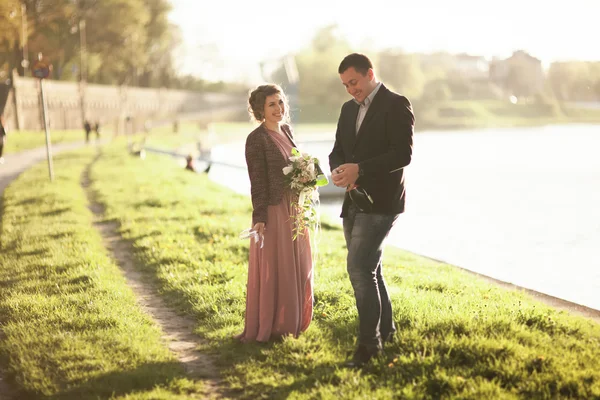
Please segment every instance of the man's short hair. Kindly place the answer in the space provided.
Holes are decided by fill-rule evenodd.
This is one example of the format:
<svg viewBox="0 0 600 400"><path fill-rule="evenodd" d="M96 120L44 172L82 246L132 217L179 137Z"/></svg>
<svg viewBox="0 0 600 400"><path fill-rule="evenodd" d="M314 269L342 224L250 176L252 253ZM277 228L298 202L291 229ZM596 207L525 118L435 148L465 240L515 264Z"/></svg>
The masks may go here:
<svg viewBox="0 0 600 400"><path fill-rule="evenodd" d="M338 69L338 73L341 74L351 67L352 67L359 73L365 76L369 69L373 69L373 65L370 59L365 55L357 53L352 53L344 58L340 64Z"/></svg>

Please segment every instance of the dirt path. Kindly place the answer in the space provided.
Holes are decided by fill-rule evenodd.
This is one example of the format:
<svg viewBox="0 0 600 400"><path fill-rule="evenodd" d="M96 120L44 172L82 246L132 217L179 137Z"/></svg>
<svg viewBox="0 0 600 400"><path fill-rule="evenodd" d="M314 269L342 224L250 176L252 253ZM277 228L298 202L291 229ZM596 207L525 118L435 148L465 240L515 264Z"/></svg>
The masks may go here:
<svg viewBox="0 0 600 400"><path fill-rule="evenodd" d="M225 397L218 372L209 356L196 350L204 341L194 333L195 321L191 318L178 314L168 307L152 285L148 283L141 272L136 269L133 258L131 245L118 234L118 223L103 221L104 208L95 201L90 186L91 182L89 176L90 168L99 156L95 160L84 172L81 183L88 196L90 210L96 215L94 225L102 235L104 244L123 272L127 282L137 296L138 302L144 311L153 319L163 332L163 338L168 346L185 368L190 377L202 380L206 390L207 398L216 399Z"/></svg>

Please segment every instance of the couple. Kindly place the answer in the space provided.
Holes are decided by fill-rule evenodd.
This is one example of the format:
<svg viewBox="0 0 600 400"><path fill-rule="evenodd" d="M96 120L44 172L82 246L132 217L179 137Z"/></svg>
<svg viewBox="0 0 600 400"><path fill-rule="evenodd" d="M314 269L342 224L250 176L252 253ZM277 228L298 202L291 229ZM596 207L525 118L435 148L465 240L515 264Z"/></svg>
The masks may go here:
<svg viewBox="0 0 600 400"><path fill-rule="evenodd" d="M395 331L390 300L383 277L382 268L383 243L398 217L404 210L405 196L403 168L411 162L414 119L411 104L406 98L387 89L376 77L371 61L364 55L355 53L345 56L338 69L342 83L353 99L343 104L338 122L334 147L329 157L333 184L347 189L341 214L348 253L347 270L354 290L359 320L358 344L349 365L360 367L380 352L384 343L392 340ZM284 92L276 85L262 85L251 92L249 99L249 113L261 125L249 134L246 143L246 160L251 184L252 226L264 240L259 242L252 241L250 246L245 325L245 331L236 337L243 342L264 342L287 335L297 336L308 328L312 317L313 289L311 251L308 231L292 240L292 193L285 185L282 171L295 144L291 127L287 123L288 107ZM347 193L356 186L366 191L373 200L372 209L367 212L358 208Z"/></svg>

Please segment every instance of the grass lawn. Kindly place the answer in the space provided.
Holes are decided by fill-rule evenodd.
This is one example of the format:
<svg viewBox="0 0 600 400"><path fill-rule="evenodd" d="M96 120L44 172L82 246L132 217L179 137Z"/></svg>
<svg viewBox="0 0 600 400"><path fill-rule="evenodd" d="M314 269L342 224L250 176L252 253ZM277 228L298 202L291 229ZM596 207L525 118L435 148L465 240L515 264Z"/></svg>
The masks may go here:
<svg viewBox="0 0 600 400"><path fill-rule="evenodd" d="M176 399L202 398L202 384L187 379L181 366L162 342L159 330L140 309L118 268L107 255L99 235L92 225L93 217L87 206L86 194L80 185L84 169L91 164L94 156L92 148L55 157L55 183L49 184L44 162L25 172L4 191L2 221L0 228L0 321L3 337L0 343L0 363L9 379L20 391L18 399L36 398L61 399Z"/></svg>
<svg viewBox="0 0 600 400"><path fill-rule="evenodd" d="M10 131L6 139L4 154L10 154L45 146L46 144L46 137L44 131ZM82 141L86 138L83 129L81 131L77 130L62 130L50 131L50 136L52 144L67 143L67 142Z"/></svg>
<svg viewBox="0 0 600 400"><path fill-rule="evenodd" d="M380 398L436 399L440 398L541 399L566 398L581 399L600 398L600 326L588 320L568 315L534 301L524 294L503 290L450 266L431 261L394 248L386 248L385 268L399 330L397 340L386 348L386 356L362 371L344 369L341 364L353 348L357 324L354 300L345 269L345 249L342 232L337 224L325 221L319 241L319 259L315 269L315 317L309 330L299 338L266 345L241 345L231 338L243 329L248 242L238 239L238 233L250 225L250 200L210 181L205 176L189 173L167 159L152 155L143 160L127 156L121 148L111 146L91 168L92 188L106 208L108 219L119 221L122 236L132 243L137 263L155 282L172 306L193 316L198 322L197 332L209 339L209 349L217 354L227 382L239 399L282 398L303 399Z"/></svg>

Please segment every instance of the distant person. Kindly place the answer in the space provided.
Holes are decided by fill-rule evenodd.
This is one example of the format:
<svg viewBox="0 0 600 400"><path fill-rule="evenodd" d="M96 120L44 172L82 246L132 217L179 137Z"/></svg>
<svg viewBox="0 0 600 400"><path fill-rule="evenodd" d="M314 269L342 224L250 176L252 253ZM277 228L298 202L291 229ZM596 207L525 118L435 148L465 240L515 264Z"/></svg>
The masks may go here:
<svg viewBox="0 0 600 400"><path fill-rule="evenodd" d="M212 152L210 148L206 148L202 145L201 141L197 141L196 146L199 154L199 158L200 160L208 162L210 165L211 161L211 156Z"/></svg>
<svg viewBox="0 0 600 400"><path fill-rule="evenodd" d="M94 126L94 130L96 135L96 140L99 140L100 138L100 124L97 120Z"/></svg>
<svg viewBox="0 0 600 400"><path fill-rule="evenodd" d="M7 132L5 121L3 116L1 114L0 117L0 164L4 164L5 161L3 155L4 146L6 142Z"/></svg>
<svg viewBox="0 0 600 400"><path fill-rule="evenodd" d="M138 143L134 142L129 145L129 150L131 155L141 158L142 160L145 159L146 155L145 149L146 141L146 137L143 137L141 141Z"/></svg>
<svg viewBox="0 0 600 400"><path fill-rule="evenodd" d="M86 119L84 123L85 139L86 143L89 143L89 139L92 128L90 122L87 120Z"/></svg>
<svg viewBox="0 0 600 400"><path fill-rule="evenodd" d="M244 332L235 337L242 342L264 342L290 335L296 337L308 328L311 322L313 309L313 269L308 229L293 240L294 225L292 203L293 193L285 183L283 170L294 146L292 128L287 123L289 116L287 99L279 86L272 84L260 85L251 92L248 100L250 116L262 124L248 135L245 147L245 154L251 186L252 216L252 230L248 232L256 237L250 243Z"/></svg>
<svg viewBox="0 0 600 400"><path fill-rule="evenodd" d="M193 172L197 172L196 171L194 163L194 160L192 155L188 155L186 158L186 164L185 169Z"/></svg>
<svg viewBox="0 0 600 400"><path fill-rule="evenodd" d="M203 148L201 143L199 140L197 143L197 147L199 154L199 160L205 162L206 166L203 172L207 174L209 173L212 165L211 156L211 151L209 148L208 150Z"/></svg>
<svg viewBox="0 0 600 400"><path fill-rule="evenodd" d="M414 117L411 104L407 98L389 90L376 77L372 63L365 55L354 53L345 57L339 65L338 72L342 83L353 99L343 104L338 122L334 146L328 158L335 186L347 189L341 212L344 234L347 247L347 270L355 295L359 323L357 347L348 367L361 367L380 352L384 343L392 340L396 329L394 325L390 298L383 276L382 263L383 243L405 206L404 169L412 160Z"/></svg>
<svg viewBox="0 0 600 400"><path fill-rule="evenodd" d="M132 134L133 134L133 121L131 116L129 115L128 114L125 118L125 135Z"/></svg>

